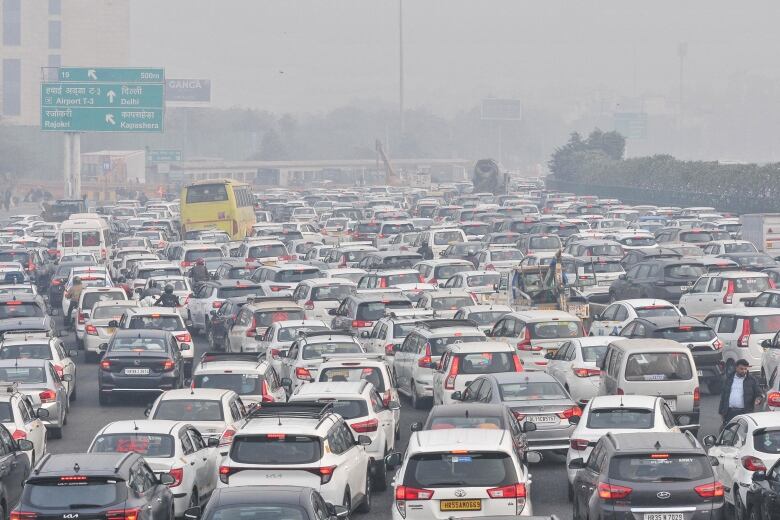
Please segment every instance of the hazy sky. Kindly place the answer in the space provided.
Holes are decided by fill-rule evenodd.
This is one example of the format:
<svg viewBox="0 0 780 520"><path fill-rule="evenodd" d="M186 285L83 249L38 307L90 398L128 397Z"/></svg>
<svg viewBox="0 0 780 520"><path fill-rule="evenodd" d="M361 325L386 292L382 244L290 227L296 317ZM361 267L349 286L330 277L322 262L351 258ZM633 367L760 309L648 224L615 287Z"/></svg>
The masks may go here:
<svg viewBox="0 0 780 520"><path fill-rule="evenodd" d="M407 107L425 106L446 115L476 103L486 96L518 97L529 103L552 105L585 99L604 89L628 96L635 95L676 96L679 75L678 42L688 42L685 76L692 97L699 87L721 90L746 73L776 76L780 67L779 0L682 0L404 0L404 18ZM164 66L168 77L211 77L215 106L249 106L282 112L323 111L358 100L397 103L398 89L398 0L132 0L131 53L134 66Z"/></svg>

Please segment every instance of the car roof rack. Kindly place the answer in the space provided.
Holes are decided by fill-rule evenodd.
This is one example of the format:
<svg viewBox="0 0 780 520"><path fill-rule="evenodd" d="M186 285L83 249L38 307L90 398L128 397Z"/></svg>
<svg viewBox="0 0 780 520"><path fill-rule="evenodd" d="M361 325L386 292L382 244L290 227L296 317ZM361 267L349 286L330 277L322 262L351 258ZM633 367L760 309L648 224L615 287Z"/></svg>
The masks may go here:
<svg viewBox="0 0 780 520"><path fill-rule="evenodd" d="M203 363L223 361L243 361L259 363L265 358L265 353L237 352L227 352L207 351L201 355L201 364Z"/></svg>
<svg viewBox="0 0 780 520"><path fill-rule="evenodd" d="M385 354L381 353L370 353L352 353L330 354L323 354L322 357L323 362L332 361L365 361L370 360L385 361Z"/></svg>
<svg viewBox="0 0 780 520"><path fill-rule="evenodd" d="M354 333L350 331L338 330L312 331L308 331L304 329L298 330L298 335L308 338L312 337L323 336L345 336L354 337Z"/></svg>
<svg viewBox="0 0 780 520"><path fill-rule="evenodd" d="M281 424L281 418L312 419L318 419L318 427L329 415L333 409L333 403L323 403L315 401L298 401L294 402L279 402L263 403L250 410L245 417L247 423L250 419L271 418L277 418Z"/></svg>
<svg viewBox="0 0 780 520"><path fill-rule="evenodd" d="M386 317L394 319L423 318L426 317L435 317L435 312L430 309L395 309L387 310L386 308Z"/></svg>
<svg viewBox="0 0 780 520"><path fill-rule="evenodd" d="M475 321L466 319L432 319L417 322L417 326L431 330L440 328L459 327L467 327L474 328L479 327Z"/></svg>

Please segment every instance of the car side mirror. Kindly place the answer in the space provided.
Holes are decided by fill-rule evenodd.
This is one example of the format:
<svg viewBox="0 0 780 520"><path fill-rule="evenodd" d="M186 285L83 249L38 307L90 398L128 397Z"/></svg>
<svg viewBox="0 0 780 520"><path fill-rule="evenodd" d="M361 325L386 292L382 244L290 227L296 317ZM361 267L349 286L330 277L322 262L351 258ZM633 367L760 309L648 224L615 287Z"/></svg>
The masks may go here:
<svg viewBox="0 0 780 520"><path fill-rule="evenodd" d="M134 289L134 291L135 293L140 295L143 291L145 289L141 288L138 288Z"/></svg>
<svg viewBox="0 0 780 520"><path fill-rule="evenodd" d="M36 412L36 414L37 418L41 419L45 419L49 418L50 414L48 410L43 408L39 408Z"/></svg>
<svg viewBox="0 0 780 520"><path fill-rule="evenodd" d="M455 401L460 401L463 399L463 395L461 391L456 391L451 394L451 399Z"/></svg>
<svg viewBox="0 0 780 520"><path fill-rule="evenodd" d="M712 456L709 456L709 461L711 465L711 466L715 467L720 465L719 461L716 457Z"/></svg>
<svg viewBox="0 0 780 520"><path fill-rule="evenodd" d="M61 378L62 381L64 382L68 382L72 381L73 378L72 374L64 374Z"/></svg>
<svg viewBox="0 0 780 520"><path fill-rule="evenodd" d="M488 337L493 337L493 331L491 330L487 330L489 331L485 331L485 335Z"/></svg>
<svg viewBox="0 0 780 520"><path fill-rule="evenodd" d="M760 342L761 347L766 348L764 349L772 348L772 339L765 339Z"/></svg>
<svg viewBox="0 0 780 520"><path fill-rule="evenodd" d="M199 520L201 513L201 507L197 506L186 509L183 516L185 520Z"/></svg>
<svg viewBox="0 0 780 520"><path fill-rule="evenodd" d="M766 476L766 471L762 470L760 471L755 471L752 475L752 481L757 482L765 481L767 477Z"/></svg>
<svg viewBox="0 0 780 520"><path fill-rule="evenodd" d="M388 470L393 470L401 465L402 461L402 457L400 452L392 452L385 457L385 465Z"/></svg>
<svg viewBox="0 0 780 520"><path fill-rule="evenodd" d="M550 360L551 360L554 358L555 354L552 352L549 351L545 353L544 358Z"/></svg>
<svg viewBox="0 0 780 520"><path fill-rule="evenodd" d="M151 413L151 405L144 410L144 415L145 417L149 417Z"/></svg>
<svg viewBox="0 0 780 520"><path fill-rule="evenodd" d="M328 315L332 316L336 316L337 314L337 309L328 309L327 312Z"/></svg>
<svg viewBox="0 0 780 520"><path fill-rule="evenodd" d="M388 403L388 409L393 410L391 411L400 410L401 408L400 402L396 400L393 400Z"/></svg>
<svg viewBox="0 0 780 520"><path fill-rule="evenodd" d="M101 343L98 348L101 352L105 352L106 351L108 347L108 343Z"/></svg>
<svg viewBox="0 0 780 520"><path fill-rule="evenodd" d="M716 444L716 440L715 436L711 435L708 435L703 438L703 443L705 447L709 448L715 445Z"/></svg>
<svg viewBox="0 0 780 520"><path fill-rule="evenodd" d="M524 433L528 433L533 432L537 430L537 425L533 422L528 421L524 421L521 426L521 431Z"/></svg>
<svg viewBox="0 0 780 520"><path fill-rule="evenodd" d="M213 317L217 315L217 311L214 309L213 309L209 311L209 314Z"/></svg>
<svg viewBox="0 0 780 520"><path fill-rule="evenodd" d="M412 432L421 431L423 428L423 423L421 422L413 422L410 426L410 431Z"/></svg>
<svg viewBox="0 0 780 520"><path fill-rule="evenodd" d="M575 416L570 416L568 419L569 424L574 425L575 425L579 424L581 417L582 416L573 415Z"/></svg>
<svg viewBox="0 0 780 520"><path fill-rule="evenodd" d="M110 320L108 324L109 327L115 328L119 327L119 324L117 320Z"/></svg>
<svg viewBox="0 0 780 520"><path fill-rule="evenodd" d="M602 315L597 313L592 316L592 321L601 321L602 319Z"/></svg>
<svg viewBox="0 0 780 520"><path fill-rule="evenodd" d="M291 391L292 384L292 380L289 378L282 378L281 380L281 384L283 388L289 392L290 391Z"/></svg>
<svg viewBox="0 0 780 520"><path fill-rule="evenodd" d="M213 437L209 437L207 441L207 447L211 448L218 447L220 442L219 438Z"/></svg>
<svg viewBox="0 0 780 520"><path fill-rule="evenodd" d="M17 441L17 446L18 450L23 451L30 451L34 449L34 445L33 444L30 440L26 439L21 439Z"/></svg>
<svg viewBox="0 0 780 520"><path fill-rule="evenodd" d="M185 327L189 328L193 327L193 323L190 319L186 319L184 323L185 323Z"/></svg>
<svg viewBox="0 0 780 520"><path fill-rule="evenodd" d="M364 339L369 338L370 336L370 332L368 331L363 331L360 333L360 337Z"/></svg>
<svg viewBox="0 0 780 520"><path fill-rule="evenodd" d="M619 280L626 280L627 278L626 274L620 274L618 277Z"/></svg>
<svg viewBox="0 0 780 520"><path fill-rule="evenodd" d="M531 464L536 464L541 462L543 458L541 452L530 451L525 453L525 459L526 463Z"/></svg>
<svg viewBox="0 0 780 520"><path fill-rule="evenodd" d="M744 307L753 307L755 302L755 300L743 300L742 302Z"/></svg>
<svg viewBox="0 0 780 520"><path fill-rule="evenodd" d="M570 461L568 465L569 470L570 469L576 469L574 470L584 469L586 466L585 461L581 458L575 458Z"/></svg>
<svg viewBox="0 0 780 520"><path fill-rule="evenodd" d="M369 436L365 435L358 435L357 440L357 444L363 446L370 446L372 442L371 438Z"/></svg>
<svg viewBox="0 0 780 520"><path fill-rule="evenodd" d="M175 481L174 477L167 473L163 473L159 476L158 480L160 484L166 485L166 486L174 483Z"/></svg>

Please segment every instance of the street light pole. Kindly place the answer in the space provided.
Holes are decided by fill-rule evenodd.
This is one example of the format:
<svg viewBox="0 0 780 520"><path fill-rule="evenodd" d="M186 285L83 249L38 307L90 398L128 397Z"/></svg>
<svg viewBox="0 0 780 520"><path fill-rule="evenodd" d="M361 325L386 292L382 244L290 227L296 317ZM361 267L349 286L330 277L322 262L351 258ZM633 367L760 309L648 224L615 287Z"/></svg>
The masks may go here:
<svg viewBox="0 0 780 520"><path fill-rule="evenodd" d="M405 133L404 98L404 63L403 28L403 0L399 0L398 6L399 24L398 22L399 34L399 105L400 127L401 136Z"/></svg>

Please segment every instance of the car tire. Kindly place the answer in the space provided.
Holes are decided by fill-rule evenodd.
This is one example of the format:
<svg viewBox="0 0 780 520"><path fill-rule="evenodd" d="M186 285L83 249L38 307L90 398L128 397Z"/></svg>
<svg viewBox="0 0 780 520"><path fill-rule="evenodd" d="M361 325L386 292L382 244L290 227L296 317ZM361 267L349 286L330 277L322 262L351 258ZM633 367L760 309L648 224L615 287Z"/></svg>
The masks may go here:
<svg viewBox="0 0 780 520"><path fill-rule="evenodd" d="M386 490L388 481L387 468L383 458L373 462L374 467L373 478L373 484L372 488L377 491L381 492ZM387 453L387 450L384 451Z"/></svg>
<svg viewBox="0 0 780 520"><path fill-rule="evenodd" d="M747 517L744 505L742 504L742 500L740 497L739 490L736 486L733 492L734 510L734 514L733 516L734 520L746 520Z"/></svg>
<svg viewBox="0 0 780 520"><path fill-rule="evenodd" d="M357 506L356 512L363 514L370 513L372 505L372 500L371 496L372 490L372 483L370 467L366 474L365 489L365 493L363 499L358 507Z"/></svg>
<svg viewBox="0 0 780 520"><path fill-rule="evenodd" d="M574 499L574 492L573 487L571 483L567 483L567 497L569 502L572 503Z"/></svg>
<svg viewBox="0 0 780 520"><path fill-rule="evenodd" d="M417 396L416 388L413 382L410 387L410 398L413 409L423 409L422 399Z"/></svg>
<svg viewBox="0 0 780 520"><path fill-rule="evenodd" d="M73 402L77 400L77 388L74 383L74 386L70 395L69 398L70 401Z"/></svg>
<svg viewBox="0 0 780 520"><path fill-rule="evenodd" d="M193 488L191 492L190 501L188 508L199 507L200 507L200 501L198 492L197 488Z"/></svg>
<svg viewBox="0 0 780 520"><path fill-rule="evenodd" d="M352 512L352 504L351 493L348 487L347 487L345 491L345 494L343 499L342 506L346 508L349 514L353 513Z"/></svg>
<svg viewBox="0 0 780 520"><path fill-rule="evenodd" d="M104 392L100 391L99 392L99 403L101 406L105 406L110 405L112 400L110 395Z"/></svg>

